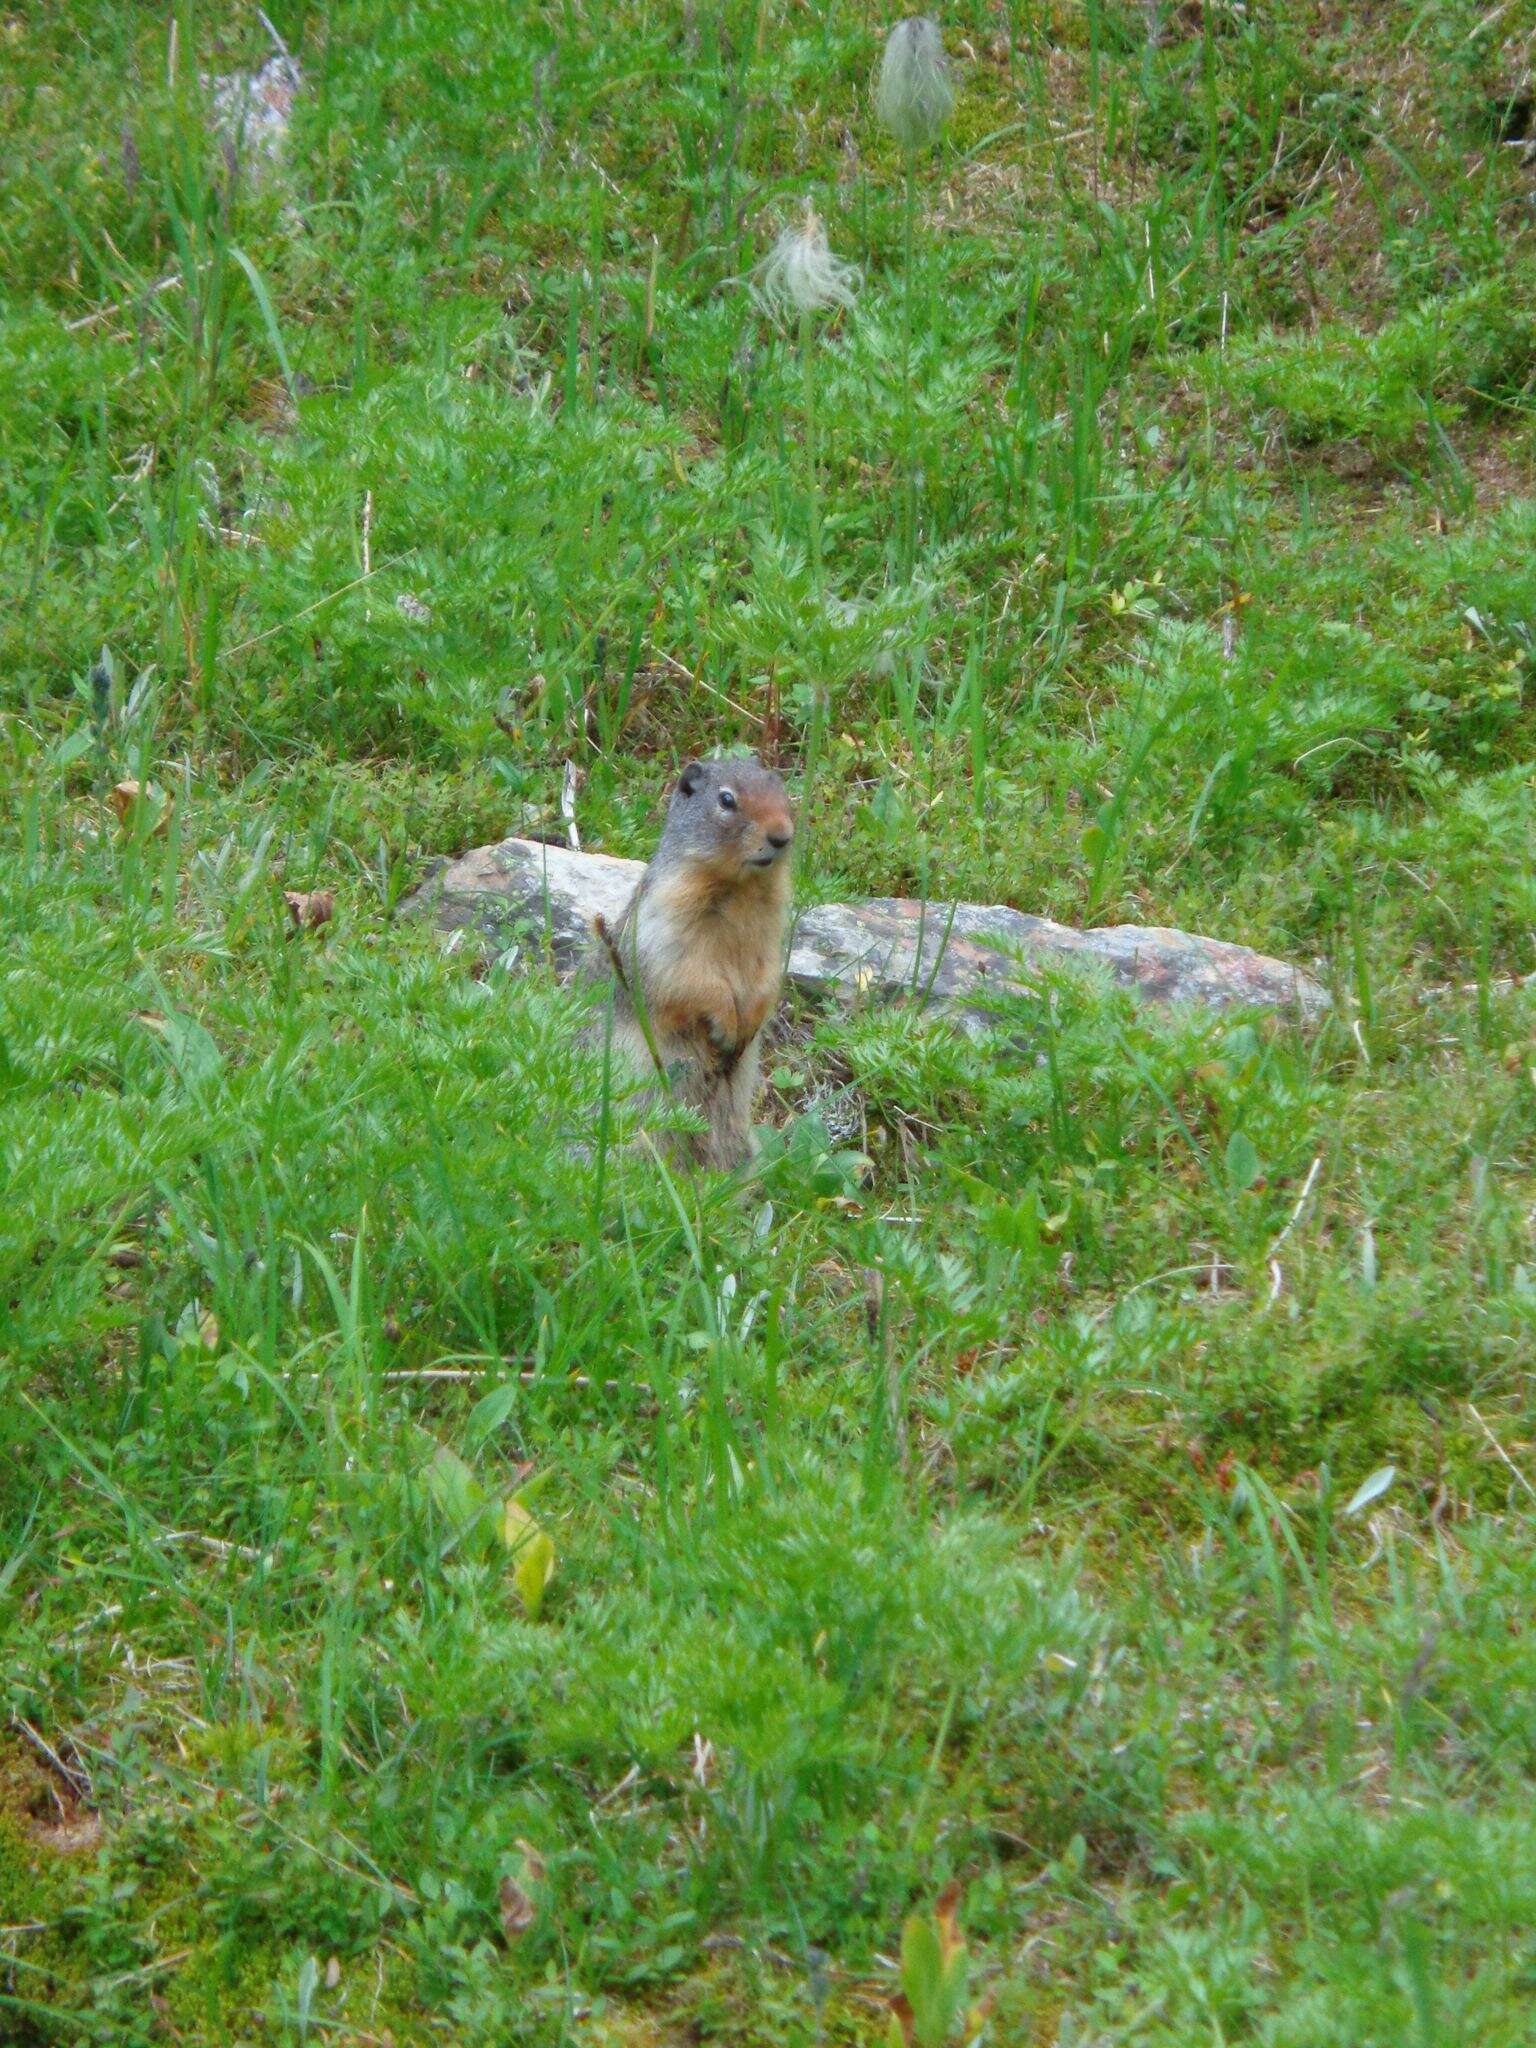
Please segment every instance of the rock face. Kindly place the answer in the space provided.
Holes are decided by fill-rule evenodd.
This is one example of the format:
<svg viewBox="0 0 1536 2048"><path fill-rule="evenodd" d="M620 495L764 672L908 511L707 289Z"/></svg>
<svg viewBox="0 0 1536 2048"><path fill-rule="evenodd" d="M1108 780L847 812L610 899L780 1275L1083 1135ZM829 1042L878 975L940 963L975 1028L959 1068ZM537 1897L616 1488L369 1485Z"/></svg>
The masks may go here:
<svg viewBox="0 0 1536 2048"><path fill-rule="evenodd" d="M1030 969L1071 962L1097 967L1147 1000L1221 1008L1269 1007L1315 1021L1329 1006L1326 992L1301 970L1239 945L1159 927L1116 926L1079 930L1005 907L885 899L807 907L795 919L787 974L796 987L810 993L844 993L890 1000L913 998L971 1010L984 1006L987 996L1028 990ZM642 872L642 863L514 838L474 850L441 868L401 906L404 915L429 916L445 932L462 934L480 950L505 950L521 940L546 949L558 970L569 972L589 944L591 919L599 911L612 921L622 911Z"/></svg>
<svg viewBox="0 0 1536 2048"><path fill-rule="evenodd" d="M212 122L232 174L242 164L256 183L279 161L285 147L292 114L303 84L300 66L283 48L253 73L239 72L203 78L210 97Z"/></svg>

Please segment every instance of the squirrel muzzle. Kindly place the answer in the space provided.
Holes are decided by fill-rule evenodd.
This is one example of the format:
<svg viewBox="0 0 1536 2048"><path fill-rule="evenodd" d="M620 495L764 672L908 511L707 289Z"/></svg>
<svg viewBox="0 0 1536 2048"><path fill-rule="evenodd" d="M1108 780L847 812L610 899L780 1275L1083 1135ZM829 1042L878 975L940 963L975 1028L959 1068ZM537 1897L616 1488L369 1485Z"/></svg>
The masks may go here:
<svg viewBox="0 0 1536 2048"><path fill-rule="evenodd" d="M794 838L794 822L787 808L776 808L754 821L759 825L754 851L743 852L744 865L767 870L787 858Z"/></svg>

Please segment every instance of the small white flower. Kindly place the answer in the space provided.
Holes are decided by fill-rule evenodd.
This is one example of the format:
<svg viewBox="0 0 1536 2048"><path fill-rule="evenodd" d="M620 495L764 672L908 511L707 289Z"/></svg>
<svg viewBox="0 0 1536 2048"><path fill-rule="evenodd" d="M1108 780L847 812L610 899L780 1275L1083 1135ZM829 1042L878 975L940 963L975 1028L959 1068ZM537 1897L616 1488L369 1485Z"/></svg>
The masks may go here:
<svg viewBox="0 0 1536 2048"><path fill-rule="evenodd" d="M858 268L831 254L824 224L808 202L801 225L784 229L756 273L758 297L773 315L805 314L852 306L861 278Z"/></svg>
<svg viewBox="0 0 1536 2048"><path fill-rule="evenodd" d="M938 26L929 16L917 16L904 19L891 30L884 49L875 101L877 114L905 151L914 152L936 142L954 110L955 96L949 65Z"/></svg>

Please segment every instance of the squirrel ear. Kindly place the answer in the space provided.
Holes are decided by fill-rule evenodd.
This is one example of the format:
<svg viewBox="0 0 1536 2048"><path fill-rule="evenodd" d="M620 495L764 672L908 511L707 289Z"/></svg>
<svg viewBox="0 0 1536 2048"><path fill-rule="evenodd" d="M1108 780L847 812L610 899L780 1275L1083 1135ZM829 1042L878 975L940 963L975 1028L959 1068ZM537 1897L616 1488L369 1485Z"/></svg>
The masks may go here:
<svg viewBox="0 0 1536 2048"><path fill-rule="evenodd" d="M703 774L702 765L696 761L691 761L685 765L679 780L678 790L681 795L690 796L694 794L700 785Z"/></svg>

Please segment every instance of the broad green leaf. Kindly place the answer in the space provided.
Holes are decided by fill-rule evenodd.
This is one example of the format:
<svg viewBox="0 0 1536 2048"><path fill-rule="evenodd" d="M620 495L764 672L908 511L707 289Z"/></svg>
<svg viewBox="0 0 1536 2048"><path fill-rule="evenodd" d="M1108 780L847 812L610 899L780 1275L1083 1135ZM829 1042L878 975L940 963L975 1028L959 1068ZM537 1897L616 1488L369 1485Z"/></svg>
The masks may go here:
<svg viewBox="0 0 1536 2048"><path fill-rule="evenodd" d="M468 1537L485 1513L491 1499L464 1459L448 1447L428 1438L431 1450L425 1469L426 1484L434 1502L459 1539Z"/></svg>
<svg viewBox="0 0 1536 2048"><path fill-rule="evenodd" d="M934 1922L925 1915L912 1915L907 1919L903 1931L901 1947L901 1977L902 1987L920 2023L938 1992L943 1974L943 1958L939 1934Z"/></svg>
<svg viewBox="0 0 1536 2048"><path fill-rule="evenodd" d="M480 1399L471 1411L466 1427L466 1434L472 1445L478 1446L489 1440L504 1424L517 1404L522 1391L520 1381L512 1379L494 1388Z"/></svg>
<svg viewBox="0 0 1536 2048"><path fill-rule="evenodd" d="M556 1558L552 1540L515 1494L504 1502L500 1531L502 1540L513 1559L514 1584L530 1621L537 1621L547 1587L554 1574Z"/></svg>
<svg viewBox="0 0 1536 2048"><path fill-rule="evenodd" d="M165 1048L171 1064L184 1084L194 1089L216 1078L223 1066L223 1057L217 1044L205 1027L196 1018L168 1008L163 1015L141 1014L141 1021L156 1034Z"/></svg>
<svg viewBox="0 0 1536 2048"><path fill-rule="evenodd" d="M1227 1143L1225 1155L1226 1172L1229 1184L1235 1192L1241 1192L1252 1186L1262 1170L1260 1159L1251 1139L1241 1129L1233 1132Z"/></svg>

